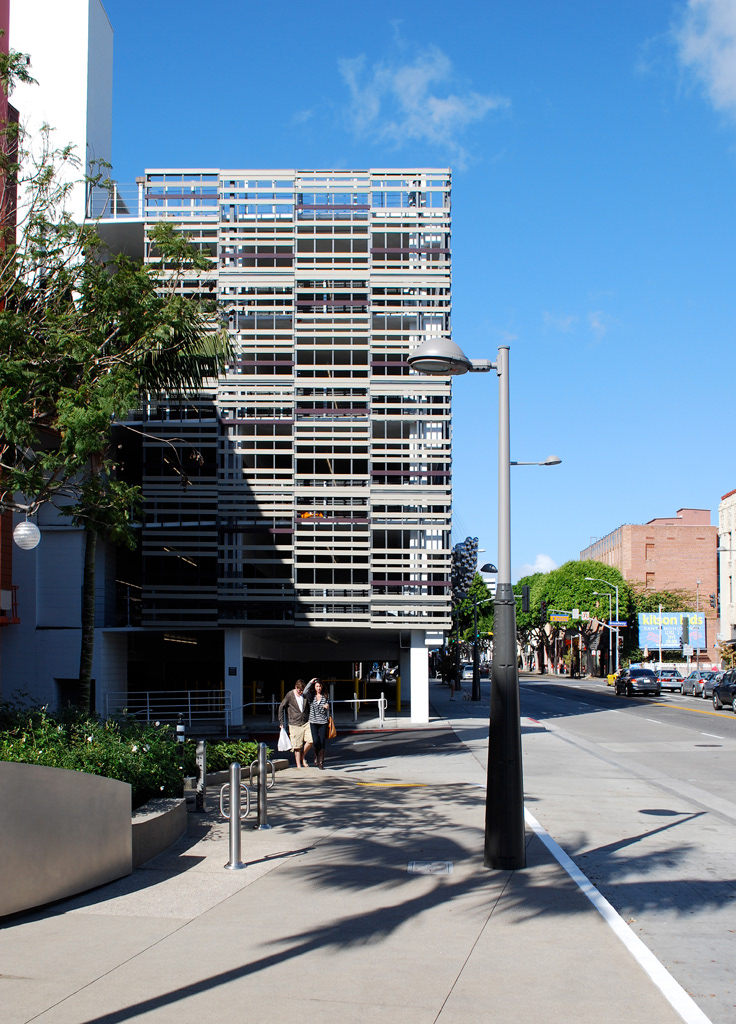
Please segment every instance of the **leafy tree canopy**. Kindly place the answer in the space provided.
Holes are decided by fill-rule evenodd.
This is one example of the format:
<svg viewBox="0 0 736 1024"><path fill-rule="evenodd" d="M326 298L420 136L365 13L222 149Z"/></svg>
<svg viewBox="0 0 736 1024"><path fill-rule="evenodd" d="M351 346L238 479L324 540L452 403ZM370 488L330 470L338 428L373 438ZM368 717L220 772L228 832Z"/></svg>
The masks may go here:
<svg viewBox="0 0 736 1024"><path fill-rule="evenodd" d="M460 618L460 634L461 640L473 642L474 611L474 601L477 605L478 633L493 633L493 603L490 591L479 572L476 572L468 589L466 597L460 600L456 608Z"/></svg>

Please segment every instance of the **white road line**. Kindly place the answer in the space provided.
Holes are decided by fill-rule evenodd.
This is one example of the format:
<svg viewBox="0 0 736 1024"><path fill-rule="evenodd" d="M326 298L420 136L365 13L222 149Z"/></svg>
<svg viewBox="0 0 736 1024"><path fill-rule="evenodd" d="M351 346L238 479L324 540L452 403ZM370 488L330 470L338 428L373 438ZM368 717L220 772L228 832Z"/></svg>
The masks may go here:
<svg viewBox="0 0 736 1024"><path fill-rule="evenodd" d="M706 732L701 732L700 734L707 737L720 739L721 740L725 738L715 734L711 734Z"/></svg>
<svg viewBox="0 0 736 1024"><path fill-rule="evenodd" d="M649 719L645 719L645 720L654 724L663 724L663 723L657 720Z"/></svg>
<svg viewBox="0 0 736 1024"><path fill-rule="evenodd" d="M527 823L589 900L661 992L670 1004L687 1024L711 1024L710 1020L689 995L677 982L640 938L631 930L614 908L597 889L529 811L525 807L525 818Z"/></svg>

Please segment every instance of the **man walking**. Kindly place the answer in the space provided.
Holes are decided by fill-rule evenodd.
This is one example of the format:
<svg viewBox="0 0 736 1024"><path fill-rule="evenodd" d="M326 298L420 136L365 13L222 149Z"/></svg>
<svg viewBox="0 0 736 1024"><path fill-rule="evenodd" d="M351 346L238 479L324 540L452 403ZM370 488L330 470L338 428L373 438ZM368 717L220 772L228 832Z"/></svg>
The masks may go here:
<svg viewBox="0 0 736 1024"><path fill-rule="evenodd" d="M288 692L280 703L278 715L279 725L283 728L285 711L293 751L297 768L308 767L306 760L306 751L312 747L312 739L309 721L309 711L310 703L309 698L304 695L305 683L303 679L297 679L293 689Z"/></svg>

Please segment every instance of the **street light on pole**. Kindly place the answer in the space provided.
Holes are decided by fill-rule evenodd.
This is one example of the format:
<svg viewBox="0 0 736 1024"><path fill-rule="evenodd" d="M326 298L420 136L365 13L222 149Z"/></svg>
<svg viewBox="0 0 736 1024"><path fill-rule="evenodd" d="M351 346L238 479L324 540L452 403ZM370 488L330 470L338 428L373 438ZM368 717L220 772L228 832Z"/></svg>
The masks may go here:
<svg viewBox="0 0 736 1024"><path fill-rule="evenodd" d="M612 610L612 595L610 591L602 592L593 591L593 596L607 596L609 601L609 618L608 622L609 634L608 668L610 674L612 667L612 660L610 647L611 647L610 641L613 633L613 627L611 626Z"/></svg>
<svg viewBox="0 0 736 1024"><path fill-rule="evenodd" d="M465 593L461 593L457 595L463 599L470 598L473 603L473 675L471 695L471 701L481 701L479 658L478 635L478 606L483 604L492 602L494 598L489 598L479 601L475 597ZM488 563L481 568L480 572L497 572L496 568Z"/></svg>
<svg viewBox="0 0 736 1024"><path fill-rule="evenodd" d="M585 577L585 581L594 581L602 583L609 587L614 588L616 593L616 632L615 655L615 669L617 675L619 670L619 629L618 625L619 619L619 589L618 585L614 584L607 580L601 578L589 577Z"/></svg>
<svg viewBox="0 0 736 1024"><path fill-rule="evenodd" d="M421 373L442 376L496 370L499 381L498 450L498 573L494 617L494 653L492 671L484 855L484 866L509 870L525 867L525 835L520 720L520 705L516 634L516 602L511 583L510 511L510 467L509 346L500 346L495 364L485 360L470 360L458 345L447 338L439 337L424 341L408 357L409 366Z"/></svg>

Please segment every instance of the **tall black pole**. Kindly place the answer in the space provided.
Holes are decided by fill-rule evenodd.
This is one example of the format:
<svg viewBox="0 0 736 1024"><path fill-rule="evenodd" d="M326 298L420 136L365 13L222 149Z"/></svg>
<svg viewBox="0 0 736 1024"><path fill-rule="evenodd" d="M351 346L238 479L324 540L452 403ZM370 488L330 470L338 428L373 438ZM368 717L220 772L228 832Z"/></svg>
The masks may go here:
<svg viewBox="0 0 736 1024"><path fill-rule="evenodd" d="M516 601L511 582L510 513L510 461L509 356L508 345L499 348L496 369L499 380L498 495L498 581L494 609L494 647L492 672L485 830L484 863L486 867L511 870L525 867L525 837L519 688L516 631Z"/></svg>
<svg viewBox="0 0 736 1024"><path fill-rule="evenodd" d="M456 618L456 629L455 634L456 638L455 649L455 688L459 688L461 683L460 660L460 621L459 623L460 613L459 606L456 606L455 610Z"/></svg>
<svg viewBox="0 0 736 1024"><path fill-rule="evenodd" d="M477 599L474 598L473 610L474 612L474 629L473 652L473 674L471 698L474 701L481 701L480 678L479 653L478 634Z"/></svg>

